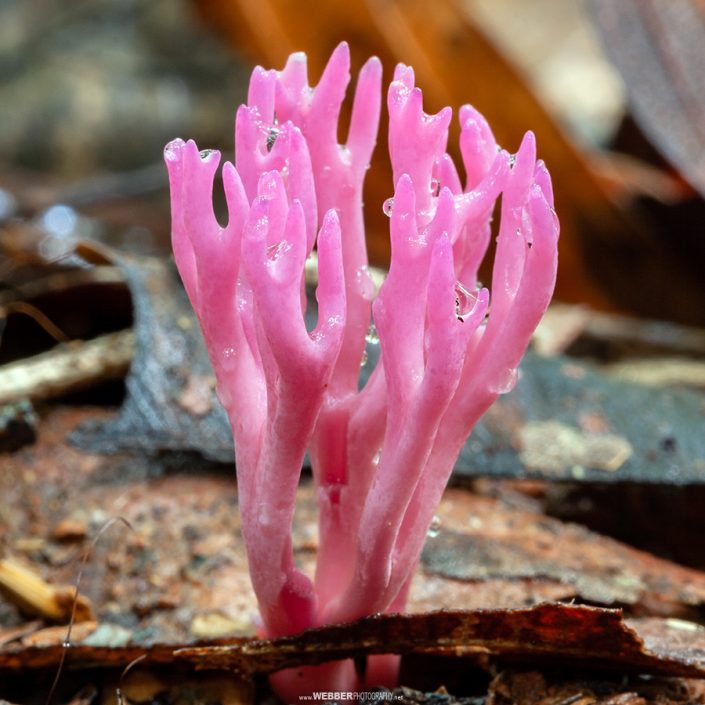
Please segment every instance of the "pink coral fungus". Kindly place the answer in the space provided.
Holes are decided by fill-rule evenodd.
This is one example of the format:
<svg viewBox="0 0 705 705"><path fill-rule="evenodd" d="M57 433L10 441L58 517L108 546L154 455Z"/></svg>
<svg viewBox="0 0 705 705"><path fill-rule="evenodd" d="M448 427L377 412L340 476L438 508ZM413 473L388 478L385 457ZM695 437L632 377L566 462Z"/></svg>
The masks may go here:
<svg viewBox="0 0 705 705"><path fill-rule="evenodd" d="M309 87L305 54L293 54L282 71L254 69L247 102L237 111L235 165L227 162L221 172L230 216L226 227L218 225L211 198L220 153L199 150L193 141L173 140L164 151L171 184L174 254L183 282L199 319L215 371L220 398L229 415L235 440L240 509L251 575L266 634L273 637L379 612L402 610L433 514L462 446L478 419L499 395L512 389L523 352L551 297L556 275L558 229L549 174L536 155L534 136L528 132L514 156L498 148L486 120L468 104L460 109L460 147L465 173L464 185L446 148L451 109L426 115L412 69L399 64L388 92L389 148L394 177L394 195L383 206L390 219L392 255L389 273L377 297L367 267L362 198L363 181L376 140L381 104L381 64L370 58L359 74L346 144L338 144L338 120L350 75L349 47L342 43L334 52L317 86ZM305 451L309 450L319 505L319 547L316 574L310 578L295 565L290 528ZM354 688L363 685L350 662L276 675L273 682L287 698L312 687ZM318 266L318 323L311 332L305 327L304 263L316 249ZM500 194L502 202L490 296L476 276L490 239L492 211ZM360 366L372 319L379 337L380 362L359 391ZM379 677L393 661L372 657L366 681Z"/></svg>

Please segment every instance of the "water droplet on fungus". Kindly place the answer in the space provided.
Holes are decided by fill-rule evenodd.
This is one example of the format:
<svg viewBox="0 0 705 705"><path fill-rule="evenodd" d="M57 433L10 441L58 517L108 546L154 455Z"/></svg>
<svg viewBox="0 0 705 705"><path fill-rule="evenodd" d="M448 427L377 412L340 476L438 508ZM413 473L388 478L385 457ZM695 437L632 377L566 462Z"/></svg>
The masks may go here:
<svg viewBox="0 0 705 705"><path fill-rule="evenodd" d="M467 290L461 282L456 281L455 288L455 292L456 314L459 319L463 320L473 309L477 301L477 295L474 293Z"/></svg>
<svg viewBox="0 0 705 705"><path fill-rule="evenodd" d="M231 347L227 347L222 350L221 355L221 364L224 370L229 371L235 368L236 362L236 352L235 348Z"/></svg>
<svg viewBox="0 0 705 705"><path fill-rule="evenodd" d="M376 291L374 282L367 266L363 265L355 273L357 289L361 296L367 300L372 300Z"/></svg>
<svg viewBox="0 0 705 705"><path fill-rule="evenodd" d="M518 368L506 368L500 375L496 383L491 388L491 392L499 394L504 394L513 390L518 380Z"/></svg>
<svg viewBox="0 0 705 705"><path fill-rule="evenodd" d="M272 125L267 132L266 145L267 152L271 152L278 137L281 131L276 127Z"/></svg>
<svg viewBox="0 0 705 705"><path fill-rule="evenodd" d="M287 240L282 240L278 242L267 247L266 253L268 261L274 262L276 261L291 248L291 244Z"/></svg>

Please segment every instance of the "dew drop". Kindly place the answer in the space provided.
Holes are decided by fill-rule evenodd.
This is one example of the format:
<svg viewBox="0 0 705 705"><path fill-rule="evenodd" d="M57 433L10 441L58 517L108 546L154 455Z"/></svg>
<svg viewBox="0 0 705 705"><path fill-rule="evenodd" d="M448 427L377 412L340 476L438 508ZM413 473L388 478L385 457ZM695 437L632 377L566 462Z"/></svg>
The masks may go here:
<svg viewBox="0 0 705 705"><path fill-rule="evenodd" d="M227 347L222 350L221 355L221 364L224 370L227 371L234 369L237 360L236 357L236 349L232 347Z"/></svg>
<svg viewBox="0 0 705 705"><path fill-rule="evenodd" d="M267 247L266 254L269 261L274 262L276 261L291 248L291 244L287 240L282 240L278 242Z"/></svg>
<svg viewBox="0 0 705 705"><path fill-rule="evenodd" d="M369 327L365 338L367 343L371 345L378 345L380 341L378 333L374 322L371 322Z"/></svg>
<svg viewBox="0 0 705 705"><path fill-rule="evenodd" d="M175 140L166 145L164 152L164 156L166 160L171 161L176 161L179 159L179 155L180 149L183 145L183 143L177 140Z"/></svg>
<svg viewBox="0 0 705 705"><path fill-rule="evenodd" d="M211 149L204 149L199 152L199 155L202 160L208 160L212 154L214 154L215 150Z"/></svg>
<svg viewBox="0 0 705 705"><path fill-rule="evenodd" d="M383 212L387 217L391 217L394 203L394 197L385 200L382 207Z"/></svg>
<svg viewBox="0 0 705 705"><path fill-rule="evenodd" d="M531 248L533 244L533 225L530 218L527 210L523 208L521 216L521 230L528 248Z"/></svg>
<svg viewBox="0 0 705 705"><path fill-rule="evenodd" d="M366 351L364 351L361 358L360 366L363 367L367 364L369 357Z"/></svg>
<svg viewBox="0 0 705 705"><path fill-rule="evenodd" d="M491 392L498 394L505 394L513 390L517 383L519 374L517 368L507 368L500 375L495 384L491 388Z"/></svg>
<svg viewBox="0 0 705 705"><path fill-rule="evenodd" d="M71 647L72 645L70 641L68 640L64 640L62 643L62 647L65 649L67 649Z"/></svg>
<svg viewBox="0 0 705 705"><path fill-rule="evenodd" d="M349 147L346 145L339 144L338 146L340 159L344 165L350 165L352 162L352 153Z"/></svg>
<svg viewBox="0 0 705 705"><path fill-rule="evenodd" d="M267 132L266 145L267 152L271 152L278 137L281 131L276 127L272 125Z"/></svg>
<svg viewBox="0 0 705 705"><path fill-rule="evenodd" d="M434 515L428 530L427 535L430 538L434 538L438 536L440 532L441 525L441 521L439 517Z"/></svg>
<svg viewBox="0 0 705 705"><path fill-rule="evenodd" d="M467 290L460 281L456 281L455 290L456 315L461 319L469 314L474 307L477 301L477 295Z"/></svg>
<svg viewBox="0 0 705 705"><path fill-rule="evenodd" d="M381 450L378 450L373 457L372 462L373 466L378 466L380 462L381 458Z"/></svg>
<svg viewBox="0 0 705 705"><path fill-rule="evenodd" d="M361 296L370 302L375 294L375 285L371 275L368 266L364 265L358 269L355 274L357 289Z"/></svg>
<svg viewBox="0 0 705 705"><path fill-rule="evenodd" d="M441 187L441 183L439 179L435 178L430 180L429 191L433 196L438 197L440 193Z"/></svg>
<svg viewBox="0 0 705 705"><path fill-rule="evenodd" d="M508 160L509 164L510 167L514 167L516 160L517 159L516 154L510 153L509 156Z"/></svg>
<svg viewBox="0 0 705 705"><path fill-rule="evenodd" d="M526 243L526 245L530 250L532 246L533 248L534 240L531 234L530 230L527 235L523 238ZM522 237L523 233L521 232L521 228L517 228L516 232L518 237Z"/></svg>

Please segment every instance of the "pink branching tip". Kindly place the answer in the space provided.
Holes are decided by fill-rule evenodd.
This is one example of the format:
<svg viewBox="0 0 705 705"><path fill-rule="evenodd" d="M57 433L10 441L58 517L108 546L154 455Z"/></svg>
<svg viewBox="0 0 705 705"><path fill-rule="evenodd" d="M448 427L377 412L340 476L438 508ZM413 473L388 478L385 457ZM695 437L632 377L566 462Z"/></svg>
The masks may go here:
<svg viewBox="0 0 705 705"><path fill-rule="evenodd" d="M172 199L172 238L175 260L202 328L235 439L241 517L251 575L266 634L274 637L379 611L402 610L433 514L463 443L484 411L516 382L519 362L551 297L555 283L558 229L550 177L544 163L536 160L535 138L528 132L514 157L499 148L486 121L471 105L460 108L461 145L464 179L446 151L451 110L428 116L411 67L398 66L388 93L390 155L395 191L384 207L390 218L392 255L389 273L376 299L367 269L361 189L376 140L381 104L381 64L371 58L359 72L346 143L337 142L339 118L351 75L348 45L339 45L316 86L309 85L305 54L293 54L282 71L253 70L247 103L236 112L236 161L222 168L229 220L223 228L213 213L212 189L220 158L218 152L200 152L194 143L175 140L165 149ZM316 575L309 578L296 565L290 533L301 466L308 449L319 500L319 545ZM275 674L271 683L286 699L314 690L362 688L350 661ZM318 265L318 322L310 332L305 325L304 264L316 248ZM478 283L477 274L491 237L491 214L500 195L502 204L490 293ZM362 390L357 387L367 338L380 344L380 363ZM369 677L393 676L395 659L375 656L369 662Z"/></svg>
<svg viewBox="0 0 705 705"><path fill-rule="evenodd" d="M416 196L417 214L420 226L426 225L432 215L432 195L438 188L432 177L434 166L444 155L448 138L448 130L452 114L451 108L445 108L436 115L428 115L423 110L423 98L421 90L415 86L414 72L412 68L401 64L395 69L394 80L390 86L387 102L390 120L388 140L395 184L405 174L411 177Z"/></svg>

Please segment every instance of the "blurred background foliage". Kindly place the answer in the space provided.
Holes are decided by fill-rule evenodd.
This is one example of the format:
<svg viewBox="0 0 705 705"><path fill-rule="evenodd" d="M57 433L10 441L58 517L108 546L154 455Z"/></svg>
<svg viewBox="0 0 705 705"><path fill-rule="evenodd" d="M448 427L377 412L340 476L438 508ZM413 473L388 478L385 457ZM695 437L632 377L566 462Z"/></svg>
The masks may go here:
<svg viewBox="0 0 705 705"><path fill-rule="evenodd" d="M168 195L160 151L173 136L194 137L202 148L219 147L231 159L234 111L245 95L247 77L255 62L280 68L291 51L306 50L314 83L332 49L341 39L350 42L355 70L372 53L383 58L387 80L399 60L414 66L430 112L471 101L487 116L501 144L515 150L526 128L536 131L540 152L553 174L562 229L558 298L599 308L692 324L705 324L703 168L705 137L705 10L699 0L620 0L536 0L530 4L507 0L348 0L191 0L4 0L0 5L0 216L1 278L13 286L20 275L17 261L34 265L49 261L81 265L75 244L87 241L133 252L168 256ZM373 262L383 267L388 257L387 224L380 205L392 192L383 125L365 199L369 247Z"/></svg>

